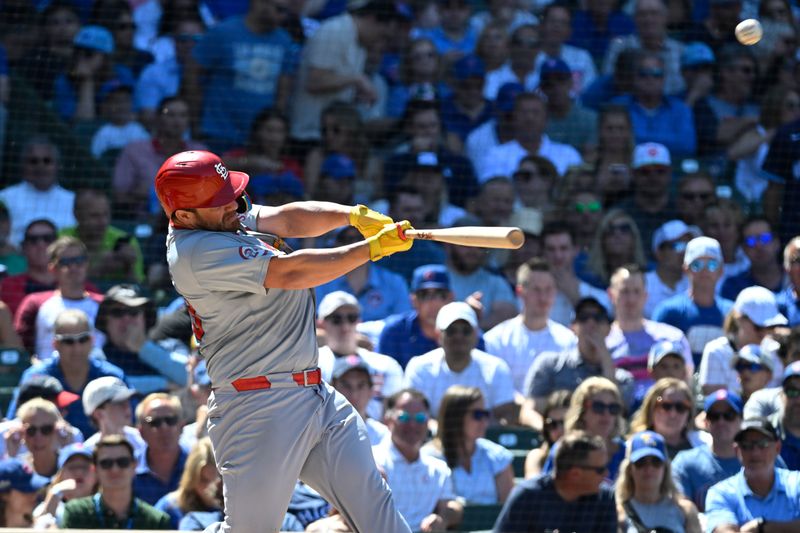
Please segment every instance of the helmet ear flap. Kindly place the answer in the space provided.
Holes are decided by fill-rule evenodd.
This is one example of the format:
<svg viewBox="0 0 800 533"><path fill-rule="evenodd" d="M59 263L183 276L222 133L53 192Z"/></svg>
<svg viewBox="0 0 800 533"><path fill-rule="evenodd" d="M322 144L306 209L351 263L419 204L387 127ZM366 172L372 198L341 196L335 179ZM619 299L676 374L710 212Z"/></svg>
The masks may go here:
<svg viewBox="0 0 800 533"><path fill-rule="evenodd" d="M242 214L247 213L252 207L252 202L250 196L244 190L237 200L237 213Z"/></svg>

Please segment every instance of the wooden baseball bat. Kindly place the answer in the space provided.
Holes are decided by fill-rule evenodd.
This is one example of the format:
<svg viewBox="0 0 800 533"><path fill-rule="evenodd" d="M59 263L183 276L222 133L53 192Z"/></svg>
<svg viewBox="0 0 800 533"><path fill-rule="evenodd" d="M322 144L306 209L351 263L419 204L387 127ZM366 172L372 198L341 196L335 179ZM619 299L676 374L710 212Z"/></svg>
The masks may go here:
<svg viewBox="0 0 800 533"><path fill-rule="evenodd" d="M405 230L404 235L416 239L430 240L465 246L492 248L519 249L525 242L524 233L517 227L462 226L453 228L435 229L421 229Z"/></svg>

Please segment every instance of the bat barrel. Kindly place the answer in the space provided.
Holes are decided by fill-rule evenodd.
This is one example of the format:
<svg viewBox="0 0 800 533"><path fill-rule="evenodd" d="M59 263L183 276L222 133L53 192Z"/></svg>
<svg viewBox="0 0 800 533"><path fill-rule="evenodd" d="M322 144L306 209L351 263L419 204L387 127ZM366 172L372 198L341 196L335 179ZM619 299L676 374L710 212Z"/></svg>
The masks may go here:
<svg viewBox="0 0 800 533"><path fill-rule="evenodd" d="M512 249L520 248L524 243L524 234L520 228L514 227L463 226L463 227L436 229L418 229L405 231L406 236L417 239L431 240L466 246Z"/></svg>

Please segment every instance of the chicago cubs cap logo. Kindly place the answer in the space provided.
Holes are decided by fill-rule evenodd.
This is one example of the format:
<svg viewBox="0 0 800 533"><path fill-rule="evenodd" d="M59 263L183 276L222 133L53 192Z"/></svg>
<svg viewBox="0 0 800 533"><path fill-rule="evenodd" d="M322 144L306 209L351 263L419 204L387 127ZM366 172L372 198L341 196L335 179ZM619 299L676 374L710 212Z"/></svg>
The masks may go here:
<svg viewBox="0 0 800 533"><path fill-rule="evenodd" d="M222 162L221 162L214 164L214 167L216 171L220 176L223 180L227 180L229 175L227 168L224 166Z"/></svg>

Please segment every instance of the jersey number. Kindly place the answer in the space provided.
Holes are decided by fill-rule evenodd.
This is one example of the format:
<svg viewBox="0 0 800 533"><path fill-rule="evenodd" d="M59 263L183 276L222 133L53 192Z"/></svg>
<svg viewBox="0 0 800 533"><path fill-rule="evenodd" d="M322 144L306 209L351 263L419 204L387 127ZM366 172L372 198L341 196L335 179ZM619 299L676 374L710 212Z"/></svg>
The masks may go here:
<svg viewBox="0 0 800 533"><path fill-rule="evenodd" d="M201 341L204 335L204 331L202 323L202 319L198 316L194 308L187 301L186 303L187 309L191 319L192 327L194 335L198 343Z"/></svg>

